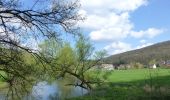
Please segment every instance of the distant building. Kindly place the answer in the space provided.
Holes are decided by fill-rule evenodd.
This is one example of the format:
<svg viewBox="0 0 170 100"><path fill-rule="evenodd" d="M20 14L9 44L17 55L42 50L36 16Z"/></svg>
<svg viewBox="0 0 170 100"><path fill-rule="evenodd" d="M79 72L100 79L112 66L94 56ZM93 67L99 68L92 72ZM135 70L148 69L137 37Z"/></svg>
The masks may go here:
<svg viewBox="0 0 170 100"><path fill-rule="evenodd" d="M116 67L112 65L114 64L99 64L101 65L96 65L92 68L96 69L107 70L114 70L115 68Z"/></svg>
<svg viewBox="0 0 170 100"><path fill-rule="evenodd" d="M170 60L166 60L164 61L160 61L159 64L162 65L169 67L170 67Z"/></svg>
<svg viewBox="0 0 170 100"><path fill-rule="evenodd" d="M166 63L167 62L162 60L158 63L161 65L165 65Z"/></svg>
<svg viewBox="0 0 170 100"><path fill-rule="evenodd" d="M156 64L154 64L152 68L155 69L156 69Z"/></svg>
<svg viewBox="0 0 170 100"><path fill-rule="evenodd" d="M154 69L158 68L157 67L156 64L153 64L152 66L151 64L149 68Z"/></svg>
<svg viewBox="0 0 170 100"><path fill-rule="evenodd" d="M167 65L165 66L170 66L170 60L167 60L165 64Z"/></svg>
<svg viewBox="0 0 170 100"><path fill-rule="evenodd" d="M112 65L114 64L102 64L101 67L103 69L110 70L114 70L116 68Z"/></svg>

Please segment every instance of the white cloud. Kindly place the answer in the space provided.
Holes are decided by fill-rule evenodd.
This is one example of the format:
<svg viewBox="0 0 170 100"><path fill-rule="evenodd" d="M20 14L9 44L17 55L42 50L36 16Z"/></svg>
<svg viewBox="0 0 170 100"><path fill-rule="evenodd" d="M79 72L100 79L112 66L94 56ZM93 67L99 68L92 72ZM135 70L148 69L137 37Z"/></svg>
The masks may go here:
<svg viewBox="0 0 170 100"><path fill-rule="evenodd" d="M117 54L132 50L139 49L152 45L154 44L152 43L145 43L147 42L140 44L142 45L135 46L137 47L132 47L131 44L123 42L119 42L121 41L117 42L114 42L104 47L105 50L107 50L109 55Z"/></svg>
<svg viewBox="0 0 170 100"><path fill-rule="evenodd" d="M123 0L112 0L116 3L113 4L114 8L119 10L122 11L132 11L136 9L142 5L146 5L147 4L147 0L132 0L134 1L130 0L125 0L127 1Z"/></svg>
<svg viewBox="0 0 170 100"><path fill-rule="evenodd" d="M138 46L134 49L139 49L149 46L154 44L152 43L145 43L143 44Z"/></svg>
<svg viewBox="0 0 170 100"><path fill-rule="evenodd" d="M147 30L134 31L134 26L133 22L130 21L130 12L132 12L139 8L140 7L148 4L148 0L104 0L80 0L80 1L82 5L82 9L78 12L83 15L87 18L83 23L79 23L80 26L90 31L89 37L90 35L91 40L96 41L111 40L113 41L126 38L129 36L131 36L135 38L140 38L145 37L152 38L158 35L164 31L161 29L152 28L148 28Z"/></svg>
<svg viewBox="0 0 170 100"><path fill-rule="evenodd" d="M146 44L146 40L142 39L141 41L140 39L140 43L144 44L145 42Z"/></svg>
<svg viewBox="0 0 170 100"><path fill-rule="evenodd" d="M146 5L148 3L147 0L132 0L134 1L130 0L81 0L82 5L84 9L88 11L90 13L95 13L97 14L106 13L101 11L104 11L109 12L107 11L112 10L118 12L133 11L142 5Z"/></svg>
<svg viewBox="0 0 170 100"><path fill-rule="evenodd" d="M90 31L89 35L91 40L95 41L96 43L100 41L112 42L104 48L111 54L114 54L124 52L126 51L144 47L152 44L149 43L145 40L140 41L141 45L140 45L136 47L132 47L132 44L121 42L123 39L132 38L143 39L150 38L148 39L153 38L158 35L164 32L164 30L162 29L152 27L152 28L149 27L145 30L134 31L135 26L133 22L130 19L131 15L130 14L140 7L142 6L146 6L148 4L148 0L80 0L80 1L82 5L82 9L78 12L81 14L85 16L86 18L83 23L79 23L80 26L86 30Z"/></svg>
<svg viewBox="0 0 170 100"><path fill-rule="evenodd" d="M110 40L117 40L125 38L129 35L134 26L132 22L129 20L130 16L129 17L129 12L136 10L139 7L147 4L147 0L133 0L133 3L132 0L81 0L82 8L79 12L81 14L85 16L86 16L87 19L82 23L80 23L80 26L86 29L90 30L90 38L95 41Z"/></svg>
<svg viewBox="0 0 170 100"><path fill-rule="evenodd" d="M108 51L108 54L111 55L117 54L132 50L140 49L148 46L153 45L153 43L146 43L146 41L145 39L145 43L143 43L135 47L131 47L133 46L131 44L119 41L118 42L114 42L104 47L105 50Z"/></svg>
<svg viewBox="0 0 170 100"><path fill-rule="evenodd" d="M93 29L90 34L90 38L93 40L97 41L106 40L117 40L122 39L126 37L127 37L129 31L133 28L133 24L131 24L129 20L128 21L129 15L128 13L123 13L119 15L117 15L114 13L113 13L109 15L106 15L106 18L104 17L97 16L93 18L90 17L85 23L86 24L85 26ZM94 22L94 25L92 21L96 21L96 23Z"/></svg>
<svg viewBox="0 0 170 100"><path fill-rule="evenodd" d="M132 50L132 48L130 44L122 42L118 41L120 42L113 42L112 44L108 45L105 47L103 48L108 51L109 54L116 54L124 52L130 50Z"/></svg>
<svg viewBox="0 0 170 100"><path fill-rule="evenodd" d="M148 38L152 38L164 32L164 29L148 28L150 29L148 29L144 31L142 30L138 32L133 31L131 32L131 36L135 37L136 38L140 38L144 37Z"/></svg>

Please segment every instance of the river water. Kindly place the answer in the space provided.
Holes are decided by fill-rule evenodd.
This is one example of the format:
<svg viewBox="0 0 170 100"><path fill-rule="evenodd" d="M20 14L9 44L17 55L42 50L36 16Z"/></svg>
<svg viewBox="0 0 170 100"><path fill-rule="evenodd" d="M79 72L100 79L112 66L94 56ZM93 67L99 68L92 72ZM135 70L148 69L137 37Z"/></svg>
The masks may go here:
<svg viewBox="0 0 170 100"><path fill-rule="evenodd" d="M48 82L42 81L44 82L40 82L34 86L33 87L31 95L34 99L39 100L51 100L53 99L58 100L66 98L76 97L86 95L84 94L88 93L88 91L80 87L69 86L65 86L65 84L61 83L63 84L57 83L59 82L54 82L50 84L46 83Z"/></svg>
<svg viewBox="0 0 170 100"><path fill-rule="evenodd" d="M87 90L80 87L68 86L67 87L65 81L60 80L62 81L57 81L50 83L49 83L45 81L40 82L33 86L32 90L29 95L24 97L23 100L65 100L63 99L68 98L82 96L88 93L88 91ZM0 91L0 100L6 100L6 94L3 93L3 91Z"/></svg>

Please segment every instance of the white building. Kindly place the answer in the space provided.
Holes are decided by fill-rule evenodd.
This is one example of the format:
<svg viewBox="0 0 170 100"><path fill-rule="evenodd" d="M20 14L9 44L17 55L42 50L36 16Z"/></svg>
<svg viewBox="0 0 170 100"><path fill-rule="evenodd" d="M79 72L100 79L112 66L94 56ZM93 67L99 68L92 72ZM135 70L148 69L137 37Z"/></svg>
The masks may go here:
<svg viewBox="0 0 170 100"><path fill-rule="evenodd" d="M156 64L155 64L151 67L154 69L156 69Z"/></svg>
<svg viewBox="0 0 170 100"><path fill-rule="evenodd" d="M114 70L114 66L111 64L103 64L99 67L102 69L107 70Z"/></svg>

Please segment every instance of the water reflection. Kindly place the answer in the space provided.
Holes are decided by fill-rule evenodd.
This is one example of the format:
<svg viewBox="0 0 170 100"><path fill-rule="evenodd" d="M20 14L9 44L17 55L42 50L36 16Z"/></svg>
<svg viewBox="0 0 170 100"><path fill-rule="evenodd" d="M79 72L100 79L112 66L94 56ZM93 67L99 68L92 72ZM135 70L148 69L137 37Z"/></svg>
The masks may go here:
<svg viewBox="0 0 170 100"><path fill-rule="evenodd" d="M37 100L53 100L51 99L57 100L67 98L81 96L87 93L88 91L80 87L68 86L64 86L66 85L62 82L64 81L58 81L51 83L53 84L48 84L47 82L43 81L44 82L39 82L38 84L33 87L32 93L32 97Z"/></svg>
<svg viewBox="0 0 170 100"><path fill-rule="evenodd" d="M74 83L76 81L70 78L70 80L66 79L68 80L63 79L65 80L59 80L51 83L51 84L45 81L40 82L33 86L31 93L23 96L24 97L23 100L61 100L67 98L75 97L84 95L88 93L88 91L87 90L80 87L68 86L66 86L67 83L72 82ZM6 100L6 95L8 91L8 87L7 89L1 90L0 91L0 100Z"/></svg>
<svg viewBox="0 0 170 100"><path fill-rule="evenodd" d="M55 96L59 95L57 96L61 95L61 93L58 88L56 84L48 84L48 83L44 81L45 82L39 82L37 85L33 86L32 95L35 99L45 100L49 100L50 95L51 96L52 96L56 95Z"/></svg>

